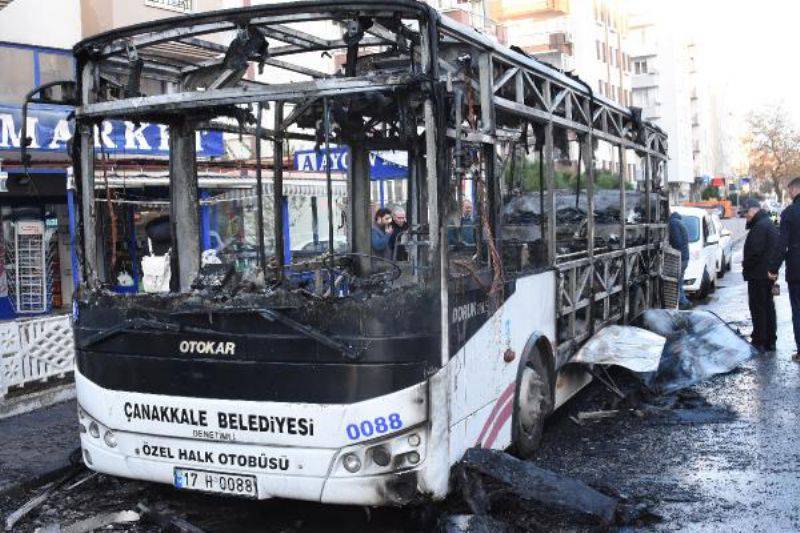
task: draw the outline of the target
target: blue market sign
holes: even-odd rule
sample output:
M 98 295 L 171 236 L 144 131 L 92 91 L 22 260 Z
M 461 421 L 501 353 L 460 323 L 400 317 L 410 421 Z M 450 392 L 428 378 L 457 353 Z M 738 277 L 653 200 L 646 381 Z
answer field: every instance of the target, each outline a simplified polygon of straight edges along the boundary
M 167 125 L 144 122 L 136 123 L 128 121 L 109 120 L 95 127 L 94 136 L 96 150 L 102 150 L 107 154 L 129 155 L 167 156 L 169 152 L 169 131 Z M 31 106 L 27 119 L 27 132 L 32 141 L 28 149 L 35 152 L 66 152 L 68 143 L 74 136 L 74 121 L 67 120 L 72 108 L 58 106 Z M 22 124 L 22 112 L 19 106 L 0 105 L 0 151 L 9 150 L 16 150 L 20 148 Z M 197 157 L 216 157 L 224 155 L 223 135 L 218 131 L 198 131 L 196 135 Z
M 305 150 L 294 152 L 294 169 L 301 172 L 325 172 L 328 164 L 332 173 L 346 173 L 349 167 L 350 155 L 347 147 L 331 147 L 327 158 L 324 151 Z M 370 155 L 370 179 L 375 180 L 404 179 L 408 178 L 407 152 L 378 152 L 372 151 Z

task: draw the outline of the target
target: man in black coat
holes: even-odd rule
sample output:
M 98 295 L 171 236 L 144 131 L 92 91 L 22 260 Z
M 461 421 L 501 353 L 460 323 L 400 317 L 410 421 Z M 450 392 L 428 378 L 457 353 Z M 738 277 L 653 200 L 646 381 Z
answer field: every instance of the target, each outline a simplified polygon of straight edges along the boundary
M 786 268 L 785 277 L 789 290 L 789 294 L 792 310 L 793 327 L 797 351 L 791 358 L 795 361 L 800 362 L 800 177 L 792 179 L 788 185 L 788 190 L 793 202 L 782 211 L 780 219 L 780 230 L 779 253 L 774 257 L 770 270 L 775 280 L 782 261 L 786 260 Z
M 774 351 L 777 338 L 776 314 L 772 291 L 775 279 L 774 272 L 771 272 L 779 249 L 779 233 L 768 213 L 760 208 L 757 204 L 752 204 L 746 212 L 748 234 L 745 241 L 743 252 L 743 277 L 748 283 L 748 299 L 753 325 L 751 344 L 760 351 Z

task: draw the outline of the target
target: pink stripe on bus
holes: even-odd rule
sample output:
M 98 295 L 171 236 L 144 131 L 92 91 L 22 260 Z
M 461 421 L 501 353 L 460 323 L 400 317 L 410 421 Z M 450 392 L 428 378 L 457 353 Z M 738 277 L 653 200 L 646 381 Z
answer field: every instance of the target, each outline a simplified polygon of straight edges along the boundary
M 501 407 L 505 402 L 513 393 L 516 382 L 512 382 L 501 394 L 495 404 L 480 433 L 475 445 L 479 446 L 490 427 L 494 419 Z

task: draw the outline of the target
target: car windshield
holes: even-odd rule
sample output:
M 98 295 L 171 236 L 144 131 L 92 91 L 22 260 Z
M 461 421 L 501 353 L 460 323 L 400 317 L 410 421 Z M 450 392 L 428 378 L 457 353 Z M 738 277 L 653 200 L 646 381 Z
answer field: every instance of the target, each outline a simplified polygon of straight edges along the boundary
M 688 235 L 689 242 L 697 242 L 700 238 L 700 221 L 698 217 L 690 216 L 682 216 L 682 222 L 687 231 Z

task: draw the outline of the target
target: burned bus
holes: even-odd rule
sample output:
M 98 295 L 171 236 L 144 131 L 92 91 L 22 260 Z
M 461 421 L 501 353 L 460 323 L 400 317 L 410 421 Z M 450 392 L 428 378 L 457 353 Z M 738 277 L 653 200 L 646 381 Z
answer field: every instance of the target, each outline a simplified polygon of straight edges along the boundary
M 594 92 L 590 85 L 411 0 L 313 0 L 196 14 L 118 29 L 80 42 L 74 49 L 77 65 L 74 157 L 75 231 L 81 280 L 74 304 L 77 397 L 84 462 L 93 470 L 119 476 L 172 484 L 178 488 L 260 498 L 278 497 L 346 504 L 399 505 L 448 494 L 450 469 L 470 447 L 510 449 L 524 458 L 534 454 L 547 416 L 589 381 L 589 375 L 569 362 L 584 341 L 606 325 L 631 322 L 645 309 L 674 302 L 674 286 L 661 273 L 670 256 L 666 246 L 666 135 L 640 115 Z M 168 133 L 169 167 L 156 186 L 127 184 L 104 152 L 104 120 L 125 121 L 132 143 L 143 128 L 156 127 Z M 390 241 L 403 257 L 373 251 L 375 192 L 370 163 L 379 151 L 402 154 L 407 165 L 392 207 L 403 207 L 409 222 Z M 252 172 L 239 188 L 230 189 L 224 176 L 211 181 L 198 154 L 199 133 L 214 130 L 243 147 Z M 302 178 L 288 161 L 298 149 L 323 154 L 316 176 Z M 121 264 L 144 274 L 139 284 L 122 283 Z M 347 160 L 346 173 L 335 174 L 330 158 L 337 149 Z

